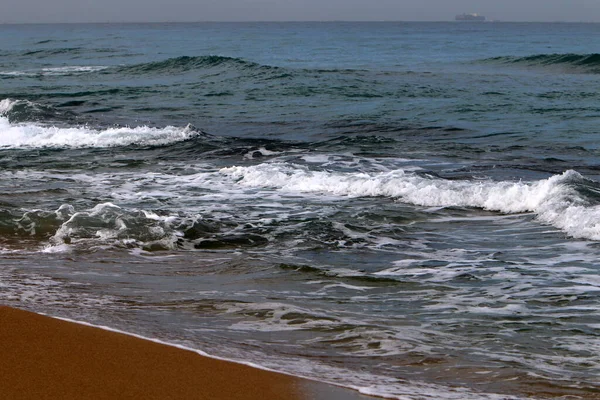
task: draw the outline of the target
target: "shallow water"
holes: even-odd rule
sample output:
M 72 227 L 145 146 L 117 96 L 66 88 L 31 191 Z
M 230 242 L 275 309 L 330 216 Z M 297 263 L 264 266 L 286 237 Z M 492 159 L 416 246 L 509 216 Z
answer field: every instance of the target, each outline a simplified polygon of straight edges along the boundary
M 0 235 L 0 302 L 37 311 L 112 327 L 288 372 L 360 389 L 364 393 L 400 398 L 493 399 L 567 396 L 598 397 L 600 366 L 600 281 L 598 270 L 600 223 L 597 131 L 600 60 L 592 45 L 600 30 L 595 24 L 348 23 L 207 23 L 203 24 L 93 25 L 0 25 Z

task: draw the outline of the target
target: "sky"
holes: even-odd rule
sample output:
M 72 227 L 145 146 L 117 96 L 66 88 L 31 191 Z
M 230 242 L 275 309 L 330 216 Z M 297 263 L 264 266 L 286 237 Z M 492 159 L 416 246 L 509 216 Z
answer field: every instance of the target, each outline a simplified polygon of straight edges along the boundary
M 485 15 L 488 19 L 504 21 L 573 21 L 600 22 L 600 0 L 0 0 L 0 23 L 86 22 L 155 22 L 178 21 L 294 21 L 361 20 L 438 21 L 453 20 L 455 15 L 465 12 Z

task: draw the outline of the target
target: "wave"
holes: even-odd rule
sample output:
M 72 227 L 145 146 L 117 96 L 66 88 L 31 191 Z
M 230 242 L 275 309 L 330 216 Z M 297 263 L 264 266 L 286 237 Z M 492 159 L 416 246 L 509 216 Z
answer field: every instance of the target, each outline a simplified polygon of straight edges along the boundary
M 67 128 L 53 127 L 47 127 L 30 123 L 11 125 L 5 117 L 0 117 L 0 148 L 88 148 L 95 147 L 100 148 L 126 146 L 162 146 L 191 139 L 199 135 L 199 132 L 190 126 L 184 128 L 169 126 L 162 128 L 155 128 L 146 126 L 111 128 L 103 130 L 97 130 L 84 127 Z
M 581 54 L 569 53 L 562 54 L 556 53 L 554 54 L 540 54 L 522 57 L 512 56 L 495 57 L 483 60 L 485 62 L 493 62 L 507 64 L 513 64 L 531 66 L 554 66 L 571 67 L 581 72 L 600 73 L 600 53 Z
M 172 230 L 168 227 L 168 218 L 163 218 L 151 212 L 125 210 L 111 203 L 102 203 L 89 210 L 77 213 L 71 205 L 63 205 L 55 213 L 62 222 L 50 240 L 54 244 L 70 243 L 74 240 L 99 239 L 106 241 L 116 240 L 126 245 L 145 245 L 149 247 L 163 248 L 170 248 L 175 241 Z
M 236 58 L 221 56 L 210 55 L 208 56 L 197 56 L 193 57 L 187 56 L 176 57 L 160 61 L 124 66 L 117 68 L 118 72 L 139 74 L 156 73 L 178 73 L 201 69 L 213 68 L 217 67 L 221 68 L 225 67 L 238 70 L 274 70 L 278 68 L 247 61 L 240 58 Z
M 78 54 L 84 49 L 80 47 L 72 47 L 70 48 L 60 48 L 48 49 L 30 50 L 22 53 L 23 56 L 34 56 L 41 57 L 57 55 L 68 54 Z
M 50 39 L 47 39 L 36 42 L 35 44 L 46 44 L 56 42 L 68 42 L 68 40 L 64 40 Z
M 274 163 L 267 163 L 254 166 L 222 168 L 219 172 L 236 180 L 238 184 L 251 187 L 270 188 L 286 191 L 305 193 L 323 193 L 341 196 L 364 197 L 389 197 L 414 205 L 432 207 L 472 207 L 509 214 L 534 212 L 540 222 L 551 225 L 562 230 L 572 237 L 600 240 L 600 207 L 595 197 L 585 196 L 584 192 L 598 192 L 592 189 L 598 184 L 571 170 L 544 180 L 533 182 L 451 181 L 399 170 L 376 174 L 312 171 L 305 167 Z
M 124 209 L 111 203 L 101 203 L 90 209 L 76 212 L 72 205 L 64 204 L 54 211 L 47 211 L 38 209 L 26 211 L 19 217 L 17 211 L 10 212 L 3 210 L 0 214 L 0 232 L 7 237 L 18 237 L 22 239 L 36 240 L 44 242 L 51 247 L 59 246 L 58 250 L 65 244 L 75 244 L 79 242 L 112 243 L 117 246 L 134 247 L 145 247 L 149 249 L 161 249 L 174 248 L 177 241 L 175 228 L 171 226 L 172 217 L 161 217 L 149 211 L 145 211 Z
M 100 71 L 110 68 L 106 66 L 65 66 L 63 67 L 50 67 L 37 70 L 26 70 L 22 71 L 18 70 L 14 71 L 0 71 L 0 77 L 29 77 L 52 76 L 66 76 L 86 74 Z
M 89 248 L 89 244 L 101 245 L 105 244 L 118 247 L 141 248 L 150 251 L 158 250 L 193 249 L 222 249 L 260 247 L 267 245 L 270 241 L 265 237 L 251 232 L 231 231 L 231 223 L 223 232 L 219 222 L 195 215 L 186 216 L 181 213 L 168 214 L 163 211 L 157 212 L 148 210 L 124 208 L 109 202 L 98 204 L 92 208 L 78 211 L 71 204 L 64 204 L 54 211 L 40 210 L 29 210 L 19 216 L 17 211 L 0 210 L 0 233 L 7 237 L 17 237 L 46 242 L 46 250 L 62 251 L 65 245 L 79 245 Z
M 19 101 L 18 100 L 6 99 L 2 99 L 4 100 L 0 100 L 0 116 L 5 115 L 9 112 L 17 105 Z
M 324 78 L 328 75 L 337 76 L 342 82 L 332 87 L 310 84 L 292 85 L 284 89 L 289 94 L 304 96 L 311 95 L 315 93 L 334 93 L 350 98 L 378 98 L 384 95 L 365 87 L 346 84 L 346 80 L 358 78 L 358 74 L 365 74 L 367 70 L 337 69 L 324 70 L 320 69 L 297 69 L 261 64 L 240 58 L 214 55 L 204 56 L 180 56 L 157 61 L 122 65 L 73 65 L 32 69 L 0 71 L 0 78 L 5 79 L 50 77 L 78 76 L 92 74 L 118 76 L 127 75 L 136 77 L 174 75 L 188 73 L 196 73 L 212 79 L 216 77 L 235 78 L 241 77 L 264 80 L 286 80 L 305 77 L 311 80 Z M 231 95 L 231 91 L 221 90 L 213 93 L 212 96 L 226 96 Z
M 37 104 L 26 101 L 6 99 L 0 101 L 0 148 L 68 148 L 113 147 L 134 145 L 139 146 L 162 146 L 188 140 L 203 134 L 192 126 L 180 127 L 169 126 L 162 128 L 157 128 L 145 126 L 112 128 L 101 130 L 84 127 L 66 127 L 46 126 L 34 123 L 11 123 L 8 117 L 14 109 L 21 107 L 35 107 Z
M 33 70 L 0 71 L 0 77 L 9 78 L 14 77 L 63 76 L 86 74 L 99 72 L 106 73 L 113 73 L 134 74 L 138 75 L 147 74 L 182 73 L 190 71 L 211 69 L 244 71 L 267 72 L 279 71 L 283 69 L 275 66 L 262 65 L 239 58 L 211 55 L 206 56 L 181 56 L 158 61 L 130 65 L 112 66 L 101 66 L 96 65 L 90 66 L 80 65 L 56 67 L 50 67 Z M 42 54 L 44 50 L 32 52 L 26 54 Z M 59 50 L 52 50 L 50 54 L 61 54 Z
M 68 121 L 72 119 L 74 115 L 72 112 L 64 112 L 52 106 L 41 104 L 27 100 L 14 100 L 9 98 L 7 99 L 0 100 L 0 118 L 4 118 L 9 122 L 13 124 L 20 122 L 55 121 Z

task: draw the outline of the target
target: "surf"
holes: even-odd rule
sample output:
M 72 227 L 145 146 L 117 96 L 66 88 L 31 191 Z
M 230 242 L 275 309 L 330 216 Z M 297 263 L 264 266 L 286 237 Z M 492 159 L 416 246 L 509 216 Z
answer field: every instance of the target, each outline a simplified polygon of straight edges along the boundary
M 497 63 L 507 65 L 518 65 L 530 67 L 561 67 L 573 72 L 590 73 L 596 74 L 600 73 L 600 53 L 589 53 L 585 54 L 569 53 L 554 53 L 550 54 L 537 54 L 526 56 L 504 56 L 489 58 L 482 61 L 492 63 Z
M 577 172 L 572 170 L 542 180 L 531 182 L 515 181 L 496 181 L 448 180 L 405 171 L 401 169 L 381 173 L 313 171 L 305 167 L 279 163 L 267 163 L 248 167 L 236 166 L 220 169 L 221 173 L 229 177 L 242 186 L 266 188 L 287 192 L 322 194 L 350 197 L 389 197 L 405 203 L 425 207 L 469 207 L 509 214 L 533 212 L 541 223 L 551 225 L 565 232 L 571 237 L 600 240 L 600 206 L 582 196 L 576 188 L 589 184 L 597 184 L 590 181 Z

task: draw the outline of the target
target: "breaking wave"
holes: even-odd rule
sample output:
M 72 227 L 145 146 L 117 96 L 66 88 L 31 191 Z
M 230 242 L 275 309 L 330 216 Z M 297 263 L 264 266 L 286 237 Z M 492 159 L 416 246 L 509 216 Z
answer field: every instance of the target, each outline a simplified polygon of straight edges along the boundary
M 11 125 L 6 118 L 0 117 L 0 148 L 46 148 L 50 147 L 69 148 L 112 147 L 135 145 L 144 146 L 160 146 L 192 139 L 198 135 L 198 131 L 190 126 L 184 128 L 169 126 L 162 128 L 155 128 L 146 126 L 111 128 L 103 130 L 97 130 L 83 127 L 73 128 L 48 127 L 32 124 L 25 124 Z
M 34 77 L 57 76 L 68 76 L 92 73 L 110 68 L 106 66 L 65 66 L 63 67 L 50 67 L 37 70 L 11 71 L 0 71 L 0 77 Z
M 68 119 L 70 116 L 51 106 L 41 104 L 26 100 L 19 100 L 5 99 L 0 101 L 0 120 L 4 118 L 9 122 L 14 124 L 20 122 L 27 122 L 48 121 L 53 120 L 53 121 Z
M 121 207 L 109 202 L 98 204 L 91 208 L 77 211 L 71 204 L 64 204 L 54 211 L 36 209 L 22 212 L 16 210 L 0 212 L 0 233 L 5 237 L 42 241 L 46 251 L 63 251 L 65 244 L 87 248 L 92 245 L 101 246 L 110 246 L 118 248 L 140 248 L 148 251 L 186 249 L 218 250 L 267 246 L 269 238 L 243 230 L 231 229 L 237 226 L 231 223 L 225 226 L 215 220 L 195 214 L 176 213 Z
M 13 109 L 19 102 L 20 101 L 9 99 L 2 99 L 4 100 L 0 100 L 0 116 L 4 116 L 5 115 Z
M 339 196 L 368 197 L 390 197 L 413 205 L 433 207 L 471 207 L 510 214 L 533 212 L 542 223 L 551 225 L 562 230 L 572 237 L 600 240 L 600 207 L 595 199 L 582 193 L 596 193 L 595 182 L 588 180 L 575 171 L 570 170 L 543 180 L 533 182 L 489 181 L 459 181 L 423 176 L 415 173 L 398 170 L 378 174 L 366 173 L 348 173 L 321 171 L 311 171 L 304 167 L 273 163 L 254 166 L 222 168 L 221 173 L 237 180 L 238 184 L 251 187 L 273 188 L 285 191 L 307 193 L 326 193 Z
M 25 101 L 5 99 L 0 101 L 0 148 L 79 148 L 102 147 L 113 147 L 134 145 L 145 146 L 160 146 L 183 141 L 191 139 L 199 135 L 198 131 L 190 125 L 183 128 L 179 127 L 169 126 L 162 128 L 157 128 L 144 126 L 134 127 L 120 127 L 101 130 L 84 127 L 68 127 L 46 126 L 29 122 L 21 123 L 10 123 L 8 116 L 16 107 L 35 107 L 37 104 Z

